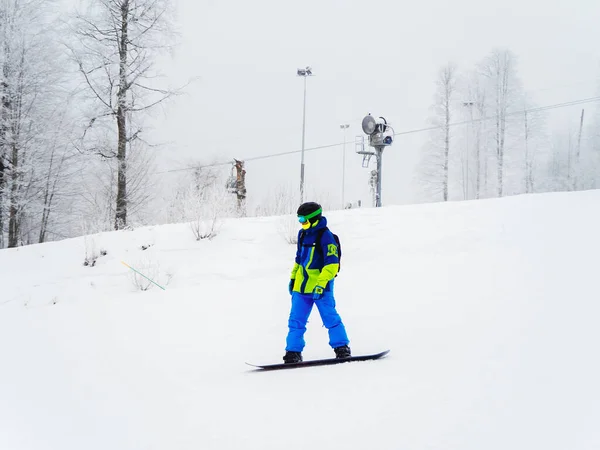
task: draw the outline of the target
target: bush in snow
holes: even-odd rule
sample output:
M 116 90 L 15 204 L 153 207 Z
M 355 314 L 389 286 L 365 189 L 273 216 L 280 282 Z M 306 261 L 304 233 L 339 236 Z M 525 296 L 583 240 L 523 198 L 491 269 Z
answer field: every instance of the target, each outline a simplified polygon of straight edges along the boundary
M 84 238 L 85 255 L 84 266 L 94 267 L 98 258 L 107 254 L 107 251 L 97 246 L 96 236 L 91 235 L 89 236 L 85 235 Z
M 227 192 L 225 185 L 215 168 L 198 166 L 191 175 L 183 178 L 180 182 L 180 187 L 176 190 L 175 195 L 167 209 L 168 222 L 188 222 L 196 240 L 209 239 L 217 235 L 223 223 L 224 217 L 231 217 L 236 215 L 235 196 Z
M 90 218 L 86 219 L 82 219 L 79 226 L 80 227 L 80 231 L 83 236 L 84 249 L 85 253 L 84 266 L 94 267 L 98 258 L 107 254 L 107 251 L 98 245 L 100 234 L 104 229 L 101 221 L 94 218 Z
M 153 254 L 149 254 L 143 258 L 137 260 L 131 267 L 136 270 L 130 270 L 130 278 L 132 283 L 138 290 L 145 291 L 149 290 L 153 288 L 157 288 L 156 284 L 163 287 L 167 286 L 173 277 L 173 274 L 167 271 L 162 270 L 158 259 Z
M 190 226 L 196 240 L 210 239 L 217 235 L 222 227 L 224 218 L 234 215 L 235 212 L 234 197 L 223 188 L 214 185 L 202 190 L 194 188 L 189 189 L 184 197 L 185 210 L 187 218 L 190 222 Z
M 278 227 L 279 233 L 285 240 L 289 244 L 297 244 L 297 240 L 299 227 L 298 221 L 296 215 L 291 215 L 282 216 L 279 220 Z
M 299 228 L 295 213 L 298 206 L 295 192 L 290 185 L 281 185 L 272 190 L 269 196 L 256 210 L 256 216 L 281 216 L 278 221 L 278 230 L 280 235 L 290 244 L 297 244 L 297 234 Z

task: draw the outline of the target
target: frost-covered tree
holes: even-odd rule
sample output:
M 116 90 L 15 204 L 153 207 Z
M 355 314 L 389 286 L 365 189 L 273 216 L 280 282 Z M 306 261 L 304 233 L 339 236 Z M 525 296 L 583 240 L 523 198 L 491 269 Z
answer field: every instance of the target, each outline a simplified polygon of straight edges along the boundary
M 224 218 L 236 216 L 236 197 L 229 192 L 221 172 L 216 166 L 204 166 L 198 163 L 194 163 L 190 172 L 179 175 L 179 181 L 167 209 L 168 213 L 167 222 L 188 222 L 196 240 L 209 239 L 218 234 Z
M 582 188 L 585 184 L 585 176 L 582 161 L 583 163 L 582 154 L 582 144 L 583 134 L 585 115 L 585 109 L 582 109 L 577 137 L 576 150 L 574 165 L 575 165 L 574 169 L 573 190 L 578 190 Z
M 553 157 L 546 128 L 545 112 L 539 110 L 527 96 L 517 73 L 517 57 L 509 50 L 495 49 L 471 70 L 458 77 L 452 65 L 442 68 L 436 80 L 436 90 L 432 122 L 435 127 L 431 134 L 429 143 L 425 146 L 419 172 L 419 180 L 430 194 L 446 201 L 461 186 L 463 199 L 475 199 L 540 191 L 548 187 L 548 180 L 551 176 L 547 169 Z
M 46 238 L 53 208 L 57 205 L 64 166 L 59 161 L 64 158 L 65 140 L 68 130 L 57 140 L 56 132 L 59 118 L 65 116 L 68 97 L 63 84 L 64 76 L 57 38 L 56 11 L 54 2 L 45 0 L 14 0 L 0 2 L 0 229 L 0 246 L 6 245 L 13 247 L 22 244 L 42 241 Z
M 589 119 L 583 129 L 583 134 L 581 146 L 580 176 L 579 189 L 596 189 L 600 187 L 600 106 L 596 104 L 594 108 L 590 108 Z
M 493 129 L 492 133 L 493 147 L 496 163 L 496 192 L 498 197 L 502 196 L 505 190 L 506 164 L 507 151 L 511 148 L 511 138 L 521 137 L 522 129 L 520 123 L 522 119 L 510 113 L 522 108 L 523 101 L 522 86 L 517 74 L 517 62 L 516 57 L 510 50 L 502 49 L 495 49 L 480 63 L 478 69 L 485 83 L 486 97 L 493 122 Z
M 486 196 L 489 178 L 489 155 L 490 129 L 489 112 L 490 106 L 488 102 L 487 84 L 477 71 L 472 71 L 463 78 L 459 94 L 461 98 L 460 104 L 464 113 L 463 117 L 469 122 L 465 128 L 467 142 L 465 144 L 467 157 L 470 161 L 468 179 L 470 187 L 468 198 L 479 199 Z
M 80 201 L 75 211 L 76 215 L 87 223 L 93 223 L 97 232 L 114 229 L 114 223 L 117 191 L 118 169 L 113 163 L 115 159 L 103 157 L 88 159 L 86 169 L 79 171 L 79 193 Z M 140 143 L 131 143 L 132 151 L 127 152 L 125 163 L 127 167 L 128 227 L 136 225 L 144 225 L 155 221 L 149 215 L 153 206 L 150 201 L 154 193 L 150 174 L 154 166 L 154 157 L 152 152 Z M 105 150 L 110 146 L 106 145 Z
M 255 216 L 279 216 L 295 214 L 298 207 L 298 196 L 294 185 L 288 184 L 279 184 L 269 189 L 268 193 L 260 202 L 255 211 Z
M 522 103 L 522 111 L 516 110 L 510 112 L 513 128 L 512 132 L 513 140 L 511 145 L 512 155 L 512 170 L 504 180 L 511 193 L 529 193 L 538 192 L 543 189 L 544 177 L 544 165 L 551 157 L 549 138 L 546 123 L 547 119 L 546 112 L 540 110 L 524 95 Z
M 82 169 L 83 160 L 71 144 L 74 130 L 68 109 L 59 111 L 46 122 L 51 129 L 48 131 L 46 143 L 44 147 L 44 157 L 40 159 L 42 172 L 40 178 L 38 209 L 36 222 L 39 222 L 36 229 L 39 244 L 50 239 L 69 237 L 73 235 L 73 206 L 79 191 L 76 176 Z
M 451 124 L 453 117 L 455 97 L 457 86 L 457 70 L 454 64 L 449 63 L 440 70 L 436 79 L 436 90 L 432 107 L 432 115 L 430 119 L 435 128 L 431 134 L 429 142 L 424 148 L 422 159 L 420 163 L 419 178 L 420 183 L 432 198 L 440 198 L 446 202 L 449 198 L 450 164 L 452 137 Z
M 595 134 L 596 127 L 600 124 L 594 116 L 594 110 L 590 109 L 592 118 L 586 126 L 587 109 L 575 110 L 567 116 L 572 120 L 565 120 L 562 127 L 556 127 L 553 133 L 551 147 L 552 151 L 547 161 L 544 177 L 543 189 L 547 191 L 571 191 L 597 188 L 600 184 L 600 142 Z
M 128 153 L 135 150 L 135 145 L 143 141 L 143 114 L 173 95 L 174 91 L 159 84 L 154 62 L 162 50 L 166 49 L 171 41 L 169 14 L 170 0 L 95 0 L 87 2 L 87 9 L 77 15 L 73 25 L 77 44 L 71 45 L 71 53 L 79 69 L 87 100 L 87 125 L 83 133 L 81 145 L 83 151 L 94 153 L 115 164 L 114 229 L 121 229 L 127 226 L 132 200 L 129 190 L 129 178 Z
M 211 165 L 206 165 L 194 160 L 187 165 L 192 169 L 188 171 L 176 173 L 177 180 L 172 180 L 167 182 L 172 186 L 169 197 L 162 201 L 168 205 L 164 208 L 166 216 L 161 219 L 166 223 L 177 223 L 192 220 L 192 217 L 187 209 L 190 204 L 194 204 L 195 209 L 203 199 L 214 198 L 217 192 L 221 193 L 221 187 L 226 188 L 221 171 L 218 167 Z

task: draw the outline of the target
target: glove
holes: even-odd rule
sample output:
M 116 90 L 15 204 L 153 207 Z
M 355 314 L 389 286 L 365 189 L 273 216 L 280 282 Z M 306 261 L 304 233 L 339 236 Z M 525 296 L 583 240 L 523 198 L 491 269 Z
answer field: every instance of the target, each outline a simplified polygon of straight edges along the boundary
M 293 289 L 295 281 L 294 279 L 291 279 L 289 283 L 289 286 L 288 291 L 289 289 L 289 294 L 292 295 L 293 291 Z
M 320 286 L 316 286 L 313 291 L 313 300 L 318 301 L 316 300 L 320 300 L 323 296 L 324 292 L 324 288 Z

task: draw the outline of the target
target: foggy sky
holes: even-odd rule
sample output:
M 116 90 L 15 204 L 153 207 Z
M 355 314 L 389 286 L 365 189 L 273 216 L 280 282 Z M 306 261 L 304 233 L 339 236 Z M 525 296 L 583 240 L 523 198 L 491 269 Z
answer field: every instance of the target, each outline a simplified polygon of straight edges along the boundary
M 216 1 L 179 0 L 177 11 L 181 45 L 173 55 L 163 60 L 163 67 L 173 85 L 198 75 L 199 79 L 154 119 L 154 138 L 172 142 L 159 152 L 160 169 L 185 166 L 191 158 L 205 162 L 226 161 L 301 149 L 303 79 L 296 76 L 296 69 L 310 65 L 316 76 L 308 78 L 306 148 L 343 142 L 340 124 L 349 122 L 346 175 L 347 201 L 359 199 L 369 203 L 368 170 L 361 168 L 361 158 L 354 153 L 353 137 L 361 135 L 360 120 L 368 113 L 385 116 L 397 132 L 425 127 L 433 97 L 435 72 L 450 60 L 456 62 L 461 71 L 469 70 L 495 47 L 510 48 L 519 58 L 519 75 L 538 106 L 596 96 L 599 73 L 600 3 L 596 0 L 563 1 L 559 0 L 506 0 L 500 3 L 476 0 L 401 2 L 403 1 L 305 0 L 298 2 L 275 0 L 246 0 Z M 427 133 L 397 137 L 393 146 L 384 152 L 383 195 L 385 204 L 411 202 L 414 197 L 414 167 Z M 300 154 L 247 163 L 250 205 L 261 201 L 275 185 L 289 184 L 298 189 Z M 306 153 L 306 192 L 322 192 L 338 202 L 341 196 L 342 146 Z M 558 116 L 574 112 L 561 110 Z

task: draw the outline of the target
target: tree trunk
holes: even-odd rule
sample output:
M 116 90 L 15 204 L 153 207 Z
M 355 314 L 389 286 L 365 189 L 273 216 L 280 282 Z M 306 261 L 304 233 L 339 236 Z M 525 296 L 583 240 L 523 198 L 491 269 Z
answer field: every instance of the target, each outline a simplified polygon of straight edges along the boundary
M 11 190 L 10 194 L 9 223 L 8 246 L 10 248 L 17 247 L 19 242 L 19 219 L 18 215 L 19 211 L 18 206 L 18 186 L 19 182 L 18 175 L 18 165 L 19 163 L 18 158 L 19 154 L 17 145 L 12 145 L 11 176 Z
M 52 182 L 51 180 L 53 167 L 55 150 L 53 148 L 50 160 L 50 164 L 48 170 L 48 174 L 44 191 L 44 196 L 42 216 L 40 227 L 40 231 L 38 243 L 42 243 L 45 242 L 49 221 L 52 203 L 56 190 L 57 178 Z
M 501 197 L 503 196 L 504 168 L 504 157 L 505 135 L 505 120 L 503 116 L 501 121 L 500 138 L 499 150 L 498 163 L 498 196 Z
M 483 190 L 484 196 L 488 196 L 489 194 L 489 185 L 488 187 L 489 179 L 489 162 L 490 156 L 488 150 L 486 146 L 483 157 L 483 185 L 484 183 Z
M 444 153 L 444 172 L 443 191 L 443 195 L 444 201 L 448 201 L 449 169 L 449 161 L 450 139 L 450 122 L 451 118 L 450 105 L 450 92 L 446 91 L 445 116 L 445 120 Z
M 477 125 L 475 144 L 476 148 L 476 172 L 477 170 L 476 179 L 475 198 L 480 200 L 481 182 L 481 122 L 479 121 Z
M 507 110 L 511 100 L 514 96 L 511 91 L 513 87 L 514 83 L 511 78 L 514 70 L 511 53 L 507 51 L 494 51 L 490 57 L 486 62 L 486 75 L 493 83 L 495 94 L 495 145 L 497 180 L 497 184 L 496 188 L 498 197 L 501 197 L 504 193 L 504 160 L 506 148 L 507 116 Z
M 527 111 L 525 111 L 524 114 L 525 136 L 525 193 L 532 193 L 532 182 L 531 178 L 532 174 L 532 165 L 530 160 L 529 149 L 529 127 Z
M 119 69 L 119 89 L 117 93 L 117 114 L 118 140 L 117 163 L 118 167 L 117 178 L 117 192 L 116 203 L 115 226 L 115 230 L 124 229 L 127 225 L 127 164 L 126 160 L 127 144 L 127 93 L 129 88 L 127 78 L 128 35 L 129 5 L 129 0 L 122 0 L 121 7 L 121 33 L 119 45 L 120 66 Z
M 0 152 L 0 249 L 4 248 L 4 205 L 6 178 L 6 170 L 7 168 L 4 163 L 4 156 L 2 152 L 4 150 L 0 144 L 1 151 Z
M 496 131 L 496 148 L 497 182 L 497 189 L 498 197 L 502 197 L 502 152 L 500 142 L 500 126 L 499 107 L 497 102 Z
M 584 121 L 584 116 L 586 110 L 582 109 L 579 132 L 578 137 L 576 155 L 576 170 L 574 186 L 574 190 L 581 189 L 581 180 L 583 176 L 581 168 L 581 143 Z
M 8 90 L 8 85 L 6 81 L 2 81 L 0 85 L 2 92 L 0 123 L 0 249 L 4 247 L 5 202 L 7 197 L 6 190 L 9 175 L 8 154 L 8 144 L 9 130 L 7 126 L 8 122 L 8 112 L 10 108 L 10 102 Z M 6 63 L 3 66 L 3 73 L 5 80 L 8 78 L 8 67 Z M 7 57 L 7 50 L 5 45 L 4 56 Z
M 9 131 L 11 143 L 12 157 L 10 162 L 11 184 L 9 215 L 9 226 L 8 247 L 13 248 L 19 246 L 20 230 L 20 193 L 21 189 L 20 182 L 20 157 L 21 149 L 19 148 L 21 120 L 22 96 L 23 90 L 21 74 L 19 76 L 16 92 L 11 95 L 9 100 L 10 106 L 9 110 L 10 120 L 10 126 Z M 24 53 L 21 57 L 21 68 L 24 64 Z
M 503 148 L 502 125 L 502 99 L 501 72 L 500 62 L 498 64 L 496 74 L 496 146 L 497 168 L 497 191 L 498 197 L 502 197 L 503 177 Z

